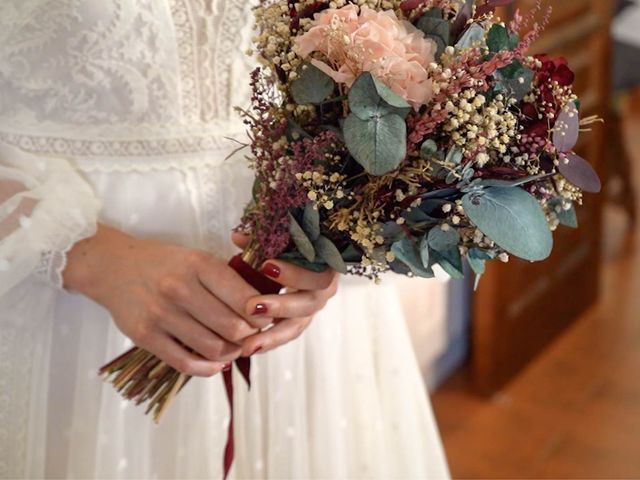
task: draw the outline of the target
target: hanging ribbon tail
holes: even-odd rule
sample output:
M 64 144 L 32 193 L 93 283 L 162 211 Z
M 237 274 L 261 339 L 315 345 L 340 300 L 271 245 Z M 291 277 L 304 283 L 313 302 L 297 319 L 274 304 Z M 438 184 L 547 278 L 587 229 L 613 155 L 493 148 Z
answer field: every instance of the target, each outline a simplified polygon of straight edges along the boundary
M 248 387 L 251 388 L 250 372 L 251 370 L 251 358 L 247 357 L 239 357 L 235 362 L 235 364 L 245 381 Z
M 263 295 L 274 294 L 278 294 L 282 286 L 276 282 L 266 277 L 261 273 L 243 260 L 242 255 L 236 255 L 229 261 L 229 265 L 246 281 Z M 224 454 L 224 479 L 227 480 L 234 458 L 235 452 L 234 429 L 234 394 L 232 369 L 223 372 L 223 375 L 227 397 L 229 403 L 230 415 L 228 430 L 227 441 Z M 235 361 L 235 365 L 238 369 L 249 388 L 251 386 L 250 377 L 251 363 L 251 359 L 247 357 L 240 357 Z

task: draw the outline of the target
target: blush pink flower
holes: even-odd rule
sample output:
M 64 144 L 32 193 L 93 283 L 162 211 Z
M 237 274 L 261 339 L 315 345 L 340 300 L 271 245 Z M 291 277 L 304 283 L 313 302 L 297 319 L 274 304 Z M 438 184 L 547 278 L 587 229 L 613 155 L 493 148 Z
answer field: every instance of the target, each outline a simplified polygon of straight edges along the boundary
M 315 15 L 313 25 L 310 30 L 296 39 L 296 47 L 299 54 L 305 59 L 315 52 L 323 53 L 324 59 L 312 58 L 311 63 L 338 82 L 350 87 L 358 76 L 364 72 L 369 72 L 378 78 L 396 93 L 404 98 L 417 109 L 428 102 L 433 96 L 433 85 L 428 72 L 428 65 L 434 61 L 437 48 L 435 42 L 426 38 L 422 32 L 408 22 L 399 20 L 393 11 L 375 11 L 365 6 L 360 9 L 356 5 L 351 4 L 338 9 L 329 9 Z

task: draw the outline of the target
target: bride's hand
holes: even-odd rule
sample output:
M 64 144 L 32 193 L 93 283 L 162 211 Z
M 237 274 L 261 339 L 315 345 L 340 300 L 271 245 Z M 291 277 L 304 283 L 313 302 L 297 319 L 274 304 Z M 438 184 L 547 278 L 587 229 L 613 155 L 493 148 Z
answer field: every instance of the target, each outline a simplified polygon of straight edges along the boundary
M 261 272 L 286 287 L 286 293 L 278 295 L 265 295 L 252 298 L 247 302 L 245 313 L 250 314 L 257 319 L 276 319 L 272 327 L 251 336 L 244 341 L 242 347 L 242 355 L 247 356 L 272 350 L 297 338 L 309 325 L 314 315 L 324 308 L 328 300 L 336 294 L 339 274 L 330 269 L 321 273 L 315 273 L 283 261 L 270 260 L 262 264 Z M 247 237 L 239 234 L 233 234 L 232 239 L 241 248 L 245 246 L 248 241 Z
M 110 312 L 120 330 L 137 345 L 152 353 L 180 372 L 197 376 L 210 376 L 219 372 L 242 354 L 243 340 L 273 322 L 268 315 L 255 316 L 246 311 L 246 304 L 259 293 L 245 282 L 225 261 L 198 250 L 193 250 L 165 243 L 135 239 L 117 230 L 101 226 L 95 236 L 76 244 L 69 254 L 67 267 L 64 272 L 65 287 L 84 294 L 106 307 Z M 198 354 L 191 353 L 186 346 Z

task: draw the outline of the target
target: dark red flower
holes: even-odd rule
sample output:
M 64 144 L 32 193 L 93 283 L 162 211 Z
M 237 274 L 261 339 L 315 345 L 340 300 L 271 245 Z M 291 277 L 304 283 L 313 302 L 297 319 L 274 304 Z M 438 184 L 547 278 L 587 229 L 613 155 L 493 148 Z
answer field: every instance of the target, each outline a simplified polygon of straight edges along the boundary
M 552 57 L 546 54 L 541 54 L 534 57 L 542 63 L 541 68 L 535 70 L 541 85 L 544 84 L 549 80 L 555 81 L 562 86 L 568 86 L 572 85 L 575 79 L 575 75 L 568 66 L 568 63 L 565 57 Z

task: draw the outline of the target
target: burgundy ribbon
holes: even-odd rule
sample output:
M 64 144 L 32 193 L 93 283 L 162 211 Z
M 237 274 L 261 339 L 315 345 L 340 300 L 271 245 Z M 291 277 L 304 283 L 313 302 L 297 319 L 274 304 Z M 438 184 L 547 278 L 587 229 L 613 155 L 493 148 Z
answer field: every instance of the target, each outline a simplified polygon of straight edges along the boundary
M 279 293 L 282 286 L 276 282 L 268 278 L 243 260 L 241 255 L 236 255 L 229 261 L 229 265 L 246 281 L 263 295 Z M 234 395 L 232 373 L 231 369 L 223 373 L 224 382 L 230 410 L 230 419 L 228 429 L 227 441 L 224 454 L 224 479 L 226 480 L 232 465 L 234 458 L 235 451 L 234 432 L 234 410 L 233 401 Z M 240 357 L 234 362 L 250 389 L 250 379 L 251 359 L 248 357 Z

